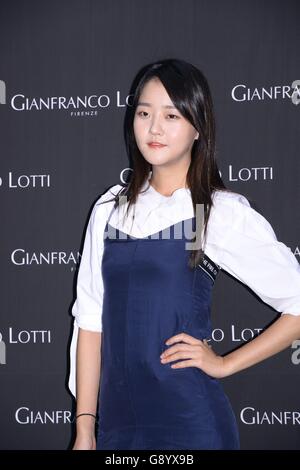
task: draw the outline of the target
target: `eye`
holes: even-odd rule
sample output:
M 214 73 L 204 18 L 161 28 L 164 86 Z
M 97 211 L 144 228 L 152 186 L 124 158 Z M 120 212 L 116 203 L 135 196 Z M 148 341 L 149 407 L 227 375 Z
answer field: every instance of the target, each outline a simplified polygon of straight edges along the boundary
M 148 114 L 148 113 L 144 111 L 139 111 L 141 112 L 137 112 L 137 116 L 138 115 L 142 117 L 146 117 L 141 115 L 144 113 L 144 114 Z
M 180 117 L 174 114 L 170 114 L 167 116 L 171 116 L 175 119 L 170 119 L 173 120 L 180 119 L 178 118 Z

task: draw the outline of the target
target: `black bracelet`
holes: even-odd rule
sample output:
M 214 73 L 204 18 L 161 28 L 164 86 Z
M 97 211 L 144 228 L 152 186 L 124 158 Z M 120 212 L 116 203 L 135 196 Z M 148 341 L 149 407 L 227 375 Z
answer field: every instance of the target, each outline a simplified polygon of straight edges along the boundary
M 95 418 L 96 421 L 97 419 L 96 415 L 95 415 L 91 413 L 82 413 L 80 414 L 75 416 L 75 420 L 81 416 L 86 415 L 91 416 Z

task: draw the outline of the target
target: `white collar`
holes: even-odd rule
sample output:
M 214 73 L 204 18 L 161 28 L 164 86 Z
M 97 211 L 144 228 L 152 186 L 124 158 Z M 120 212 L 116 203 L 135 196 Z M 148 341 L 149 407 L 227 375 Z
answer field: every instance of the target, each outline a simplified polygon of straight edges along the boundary
M 141 191 L 145 191 L 140 195 L 144 196 L 148 196 L 147 197 L 151 196 L 151 200 L 152 199 L 158 202 L 163 203 L 173 202 L 175 200 L 180 200 L 187 197 L 187 196 L 190 197 L 190 189 L 188 188 L 179 188 L 173 191 L 173 192 L 170 196 L 166 196 L 157 191 L 149 182 L 150 179 L 152 174 L 152 171 L 150 170 L 146 181 L 142 186 Z

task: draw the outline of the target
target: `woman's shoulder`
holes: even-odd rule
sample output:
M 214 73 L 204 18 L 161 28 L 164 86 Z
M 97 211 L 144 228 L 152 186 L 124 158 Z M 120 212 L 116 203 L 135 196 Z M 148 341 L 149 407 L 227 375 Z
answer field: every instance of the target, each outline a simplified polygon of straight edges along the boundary
M 116 197 L 120 192 L 124 186 L 120 184 L 116 184 L 107 188 L 96 200 L 93 206 L 91 215 L 91 219 L 97 224 L 102 224 L 106 219 L 109 213 L 112 209 L 116 200 Z
M 102 204 L 103 203 L 114 202 L 116 199 L 116 197 L 121 191 L 124 187 L 125 186 L 120 184 L 116 184 L 107 188 L 100 196 L 96 201 L 95 205 L 97 206 Z
M 247 218 L 256 216 L 256 212 L 252 207 L 250 203 L 250 199 L 241 193 L 230 190 L 222 189 L 218 189 L 213 192 L 212 197 L 213 204 L 211 208 L 210 217 L 210 226 L 218 227 L 221 233 L 225 233 L 225 231 L 231 231 L 233 227 L 242 222 Z
M 270 223 L 261 212 L 255 208 L 256 202 L 242 194 L 234 191 L 218 190 L 213 194 L 213 200 L 211 225 L 216 226 L 217 224 L 219 230 L 224 232 L 233 233 L 235 232 L 241 234 L 245 233 L 262 238 L 274 237 L 274 231 Z
M 225 205 L 230 207 L 237 206 L 244 206 L 251 207 L 250 203 L 249 198 L 242 194 L 228 189 L 218 189 L 213 191 L 212 195 L 213 201 L 214 204 L 219 205 Z

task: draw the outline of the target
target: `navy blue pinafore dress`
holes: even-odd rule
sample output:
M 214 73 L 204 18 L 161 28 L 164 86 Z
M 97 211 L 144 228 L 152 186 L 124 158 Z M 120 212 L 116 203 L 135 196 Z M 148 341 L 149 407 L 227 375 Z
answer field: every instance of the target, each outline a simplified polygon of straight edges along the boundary
M 236 421 L 231 405 L 219 381 L 196 367 L 172 369 L 171 364 L 179 361 L 162 364 L 159 355 L 170 346 L 164 345 L 167 339 L 182 332 L 199 339 L 211 338 L 210 306 L 212 290 L 219 267 L 206 254 L 200 266 L 192 270 L 187 264 L 191 251 L 186 249 L 185 243 L 192 241 L 186 225 L 195 231 L 195 216 L 145 238 L 135 238 L 111 226 L 108 219 L 105 229 L 102 271 L 104 290 L 102 320 L 101 374 L 99 392 L 99 426 L 97 434 L 97 450 L 121 450 L 146 449 L 150 450 L 185 449 L 239 449 L 239 435 Z

